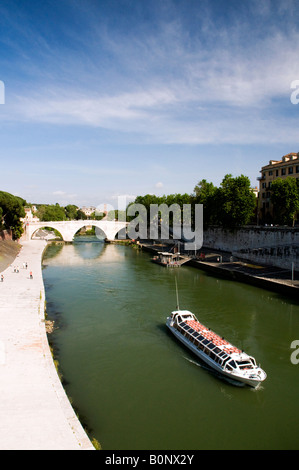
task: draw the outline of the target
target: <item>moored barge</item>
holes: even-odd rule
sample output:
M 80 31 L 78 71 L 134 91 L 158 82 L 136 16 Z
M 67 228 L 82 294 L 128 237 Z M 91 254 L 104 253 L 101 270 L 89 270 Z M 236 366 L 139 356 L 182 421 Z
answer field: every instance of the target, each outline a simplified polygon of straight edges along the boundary
M 255 359 L 231 344 L 227 341 L 200 323 L 194 314 L 186 310 L 175 310 L 171 314 L 167 319 L 166 325 L 177 338 L 203 361 L 217 372 L 230 379 L 235 381 L 240 382 L 255 388 L 266 379 L 267 375 L 264 370 L 257 366 Z

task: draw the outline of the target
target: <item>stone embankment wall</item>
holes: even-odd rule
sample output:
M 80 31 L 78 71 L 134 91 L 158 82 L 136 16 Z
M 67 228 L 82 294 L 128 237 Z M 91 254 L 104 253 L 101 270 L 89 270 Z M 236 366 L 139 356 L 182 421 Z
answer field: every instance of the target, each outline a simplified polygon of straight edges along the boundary
M 271 265 L 287 269 L 292 269 L 292 263 L 294 263 L 294 269 L 299 271 L 299 228 L 263 227 L 255 227 L 241 228 L 235 231 L 225 230 L 219 227 L 210 227 L 204 231 L 203 246 L 208 248 L 230 252 L 237 257 L 255 263 Z
M 0 231 L 0 240 L 4 241 L 5 240 L 13 240 L 13 234 L 11 230 L 2 230 L 4 231 Z

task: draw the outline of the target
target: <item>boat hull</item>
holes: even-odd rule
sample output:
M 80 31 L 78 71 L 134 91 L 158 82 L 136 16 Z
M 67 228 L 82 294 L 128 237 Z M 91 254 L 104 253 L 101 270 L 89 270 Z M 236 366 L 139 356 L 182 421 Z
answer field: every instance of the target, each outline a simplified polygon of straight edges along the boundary
M 205 363 L 211 368 L 219 374 L 229 379 L 249 386 L 255 388 L 257 388 L 260 384 L 266 377 L 266 375 L 260 378 L 253 377 L 235 374 L 224 370 L 222 367 L 217 364 L 208 356 L 202 351 L 196 348 L 192 342 L 173 327 L 170 320 L 167 319 L 166 325 L 175 337 Z

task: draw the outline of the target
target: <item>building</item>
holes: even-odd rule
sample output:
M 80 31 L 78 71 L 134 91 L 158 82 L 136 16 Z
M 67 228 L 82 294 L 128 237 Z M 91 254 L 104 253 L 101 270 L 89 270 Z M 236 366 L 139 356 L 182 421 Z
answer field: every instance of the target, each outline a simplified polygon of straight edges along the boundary
M 88 207 L 83 206 L 80 210 L 85 214 L 87 218 L 91 216 L 91 214 L 95 212 L 96 209 L 97 208 L 92 206 Z
M 279 161 L 275 160 L 270 160 L 268 165 L 265 166 L 260 170 L 261 176 L 257 178 L 259 181 L 259 194 L 258 213 L 259 221 L 266 223 L 272 221 L 273 209 L 270 198 L 271 194 L 271 184 L 276 178 L 280 178 L 284 179 L 288 177 L 299 178 L 299 152 L 297 153 L 290 153 L 284 156 Z
M 33 207 L 24 207 L 25 213 L 25 218 L 21 218 L 20 220 L 24 223 L 31 222 L 39 222 L 40 220 L 37 216 L 33 215 L 35 214 L 37 210 L 36 206 L 31 206 Z

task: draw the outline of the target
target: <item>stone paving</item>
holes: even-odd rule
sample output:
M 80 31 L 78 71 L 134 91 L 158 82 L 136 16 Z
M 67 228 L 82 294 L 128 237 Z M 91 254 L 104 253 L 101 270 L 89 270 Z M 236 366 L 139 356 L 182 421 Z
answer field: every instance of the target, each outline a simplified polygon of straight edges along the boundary
M 12 265 L 2 272 L 4 279 L 0 284 L 0 450 L 95 450 L 72 408 L 57 374 L 48 345 L 44 317 L 44 305 L 45 299 L 41 265 L 41 256 L 46 245 L 46 241 L 33 241 L 22 242 L 22 248 Z M 29 267 L 22 267 L 27 262 Z M 32 271 L 33 279 L 29 278 Z

